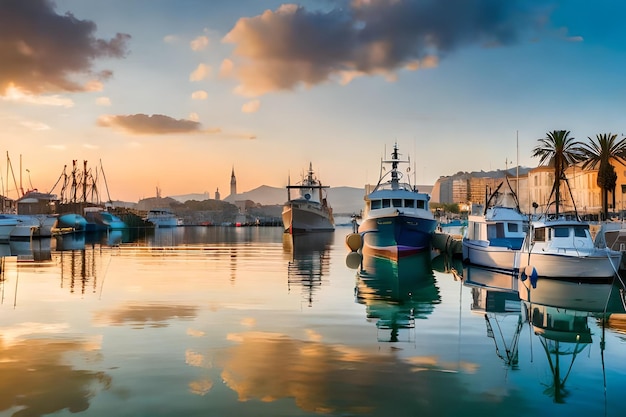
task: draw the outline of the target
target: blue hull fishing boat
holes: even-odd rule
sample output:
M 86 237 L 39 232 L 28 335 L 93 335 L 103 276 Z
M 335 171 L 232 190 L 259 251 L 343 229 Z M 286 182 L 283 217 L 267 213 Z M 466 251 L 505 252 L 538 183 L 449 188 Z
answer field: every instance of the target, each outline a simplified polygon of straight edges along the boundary
M 416 187 L 403 180 L 403 173 L 398 169 L 399 163 L 410 163 L 410 160 L 401 160 L 396 143 L 390 159 L 381 161 L 381 173 L 379 181 L 372 191 L 365 196 L 365 206 L 362 223 L 358 226 L 358 232 L 362 237 L 363 251 L 370 250 L 384 256 L 396 258 L 430 249 L 431 242 L 437 223 L 429 207 L 430 195 L 418 191 Z M 385 165 L 391 165 L 391 170 L 385 170 Z

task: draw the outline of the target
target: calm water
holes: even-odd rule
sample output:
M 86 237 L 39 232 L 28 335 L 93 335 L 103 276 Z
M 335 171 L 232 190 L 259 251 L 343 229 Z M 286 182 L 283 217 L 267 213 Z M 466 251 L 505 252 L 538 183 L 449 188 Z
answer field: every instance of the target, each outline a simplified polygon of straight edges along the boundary
M 540 281 L 529 289 L 509 277 L 456 266 L 462 275 L 450 273 L 445 259 L 409 258 L 398 263 L 349 253 L 344 243 L 349 227 L 295 242 L 279 228 L 189 228 L 163 229 L 120 245 L 63 241 L 31 248 L 27 245 L 1 246 L 4 258 L 0 313 L 0 416 L 76 415 L 95 416 L 422 416 L 556 416 L 623 415 L 626 380 L 626 319 L 618 285 L 583 285 Z M 613 313 L 604 327 L 601 318 L 605 309 Z M 523 300 L 510 290 L 519 284 Z

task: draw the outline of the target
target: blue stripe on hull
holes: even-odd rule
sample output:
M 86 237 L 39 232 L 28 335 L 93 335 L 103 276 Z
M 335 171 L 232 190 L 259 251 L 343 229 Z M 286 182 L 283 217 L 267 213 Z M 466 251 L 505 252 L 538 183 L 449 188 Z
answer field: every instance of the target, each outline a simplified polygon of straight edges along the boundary
M 422 250 L 429 249 L 431 242 L 433 233 L 436 227 L 436 221 L 429 219 L 417 219 L 412 217 L 400 216 L 395 217 L 367 219 L 363 222 L 359 228 L 359 232 L 363 235 L 364 244 L 374 248 L 383 248 L 396 247 L 400 250 Z

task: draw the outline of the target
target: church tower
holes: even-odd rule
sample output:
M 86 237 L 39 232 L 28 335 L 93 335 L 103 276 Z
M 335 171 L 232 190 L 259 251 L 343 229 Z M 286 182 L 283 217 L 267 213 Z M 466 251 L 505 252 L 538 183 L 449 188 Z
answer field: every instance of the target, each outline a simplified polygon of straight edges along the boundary
M 237 193 L 236 179 L 234 171 L 234 166 L 233 166 L 231 174 L 230 187 L 230 195 L 234 197 Z
M 216 190 L 215 195 L 215 200 L 220 200 L 219 186 Z

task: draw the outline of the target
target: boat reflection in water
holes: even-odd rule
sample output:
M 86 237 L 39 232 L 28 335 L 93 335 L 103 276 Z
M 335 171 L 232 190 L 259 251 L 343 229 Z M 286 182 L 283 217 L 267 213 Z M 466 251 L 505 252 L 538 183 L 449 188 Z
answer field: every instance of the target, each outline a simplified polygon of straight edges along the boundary
M 378 340 L 390 342 L 407 341 L 411 340 L 411 333 L 403 330 L 415 328 L 415 319 L 425 319 L 434 311 L 435 305 L 442 302 L 431 265 L 429 252 L 421 252 L 394 260 L 389 258 L 371 255 L 363 255 L 357 274 L 357 280 L 355 290 L 356 302 L 366 305 L 366 313 L 368 320 L 375 322 L 378 330 Z
M 471 308 L 472 312 L 484 315 L 488 337 L 494 340 L 496 354 L 503 362 L 506 367 L 512 369 L 519 369 L 519 339 L 523 324 L 520 299 L 518 291 L 518 278 L 510 273 L 500 272 L 475 266 L 463 266 L 463 285 L 471 288 L 472 300 Z
M 53 242 L 53 249 L 60 251 L 64 251 L 81 250 L 85 249 L 86 239 L 86 232 L 69 232 L 71 233 L 66 233 L 55 235 Z
M 334 232 L 316 232 L 312 233 L 291 234 L 287 233 L 283 233 L 283 248 L 285 252 L 290 254 L 291 258 L 288 264 L 288 285 L 290 290 L 293 285 L 302 287 L 303 296 L 306 300 L 309 307 L 312 306 L 314 292 L 322 285 L 324 277 L 329 274 L 330 256 L 330 250 L 334 237 Z
M 582 352 L 592 349 L 594 333 L 589 325 L 595 319 L 601 330 L 599 344 L 603 377 L 606 393 L 606 372 L 604 364 L 605 336 L 607 324 L 612 316 L 623 317 L 625 312 L 620 288 L 617 283 L 601 284 L 581 284 L 565 280 L 539 279 L 534 287 L 526 281 L 520 281 L 520 296 L 523 302 L 522 313 L 534 333 L 539 339 L 551 372 L 551 379 L 546 385 L 545 394 L 553 397 L 554 402 L 563 403 L 570 393 L 567 382 L 577 358 L 591 356 Z
M 5 248 L 2 252 L 6 254 L 5 256 L 16 256 L 18 261 L 33 261 L 37 262 L 48 261 L 52 260 L 51 247 L 51 238 L 36 238 L 34 239 L 25 241 L 23 240 L 10 240 L 8 245 L 4 244 Z M 9 250 L 7 254 L 6 248 L 7 246 Z

